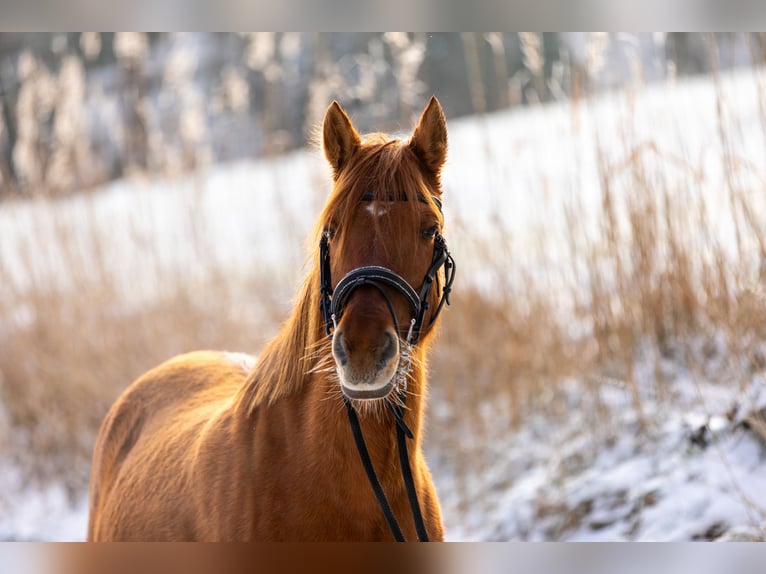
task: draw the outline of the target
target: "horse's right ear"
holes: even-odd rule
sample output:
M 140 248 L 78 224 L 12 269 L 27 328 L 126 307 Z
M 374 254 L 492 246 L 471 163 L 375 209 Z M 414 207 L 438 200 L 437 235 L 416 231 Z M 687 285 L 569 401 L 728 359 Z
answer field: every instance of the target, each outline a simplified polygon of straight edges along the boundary
M 327 109 L 323 123 L 323 145 L 325 156 L 332 167 L 336 178 L 360 143 L 361 140 L 349 117 L 337 101 L 333 101 Z

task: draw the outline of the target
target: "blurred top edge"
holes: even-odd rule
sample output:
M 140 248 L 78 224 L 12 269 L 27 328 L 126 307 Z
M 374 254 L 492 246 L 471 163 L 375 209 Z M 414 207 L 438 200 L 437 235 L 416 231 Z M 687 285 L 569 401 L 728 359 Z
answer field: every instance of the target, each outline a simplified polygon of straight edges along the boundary
M 520 30 L 549 31 L 745 31 L 763 27 L 766 22 L 766 4 L 748 0 L 733 0 L 723 3 L 712 0 L 681 0 L 671 3 L 649 0 L 639 3 L 618 2 L 607 0 L 548 0 L 532 3 L 521 0 L 479 0 L 472 2 L 457 0 L 426 0 L 419 2 L 400 0 L 350 2 L 346 0 L 291 0 L 275 3 L 261 1 L 225 0 L 216 3 L 200 0 L 171 0 L 161 3 L 139 0 L 131 4 L 90 0 L 75 0 L 65 3 L 48 0 L 10 0 L 3 5 L 0 28 L 4 31 L 124 30 L 141 31 L 239 31 L 243 29 L 298 31 L 373 31 L 400 29 L 411 31 L 516 31 Z

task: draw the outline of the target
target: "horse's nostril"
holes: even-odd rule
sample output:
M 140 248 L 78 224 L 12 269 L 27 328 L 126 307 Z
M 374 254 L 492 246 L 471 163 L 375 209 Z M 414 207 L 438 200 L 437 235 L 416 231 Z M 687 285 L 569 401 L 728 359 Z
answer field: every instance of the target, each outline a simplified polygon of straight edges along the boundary
M 398 346 L 396 338 L 387 332 L 380 335 L 379 344 L 365 347 L 360 360 L 365 360 L 374 359 L 377 352 L 375 368 L 382 371 L 395 358 L 398 352 Z M 346 367 L 349 363 L 349 356 L 354 353 L 351 343 L 345 335 L 344 331 L 338 330 L 333 334 L 332 349 L 332 354 L 341 367 Z
M 342 366 L 345 366 L 348 362 L 347 349 L 343 332 L 336 332 L 333 338 L 333 342 L 332 347 L 335 358 L 339 361 Z
M 378 367 L 382 368 L 390 362 L 395 356 L 397 352 L 397 346 L 394 337 L 389 333 L 385 333 L 385 339 L 382 346 L 382 350 L 378 362 Z

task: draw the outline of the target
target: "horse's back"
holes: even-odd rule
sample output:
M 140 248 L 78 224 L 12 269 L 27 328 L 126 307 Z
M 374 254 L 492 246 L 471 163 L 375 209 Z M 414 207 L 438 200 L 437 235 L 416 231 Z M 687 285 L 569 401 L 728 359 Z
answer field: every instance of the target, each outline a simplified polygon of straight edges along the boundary
M 131 384 L 110 409 L 102 424 L 94 453 L 90 490 L 90 519 L 88 529 L 88 540 L 133 539 L 190 539 L 195 537 L 193 507 L 189 502 L 189 484 L 193 477 L 193 462 L 206 426 L 225 418 L 255 360 L 247 355 L 207 351 L 199 351 L 177 356 L 147 372 Z M 168 523 L 168 515 L 173 517 L 172 523 Z

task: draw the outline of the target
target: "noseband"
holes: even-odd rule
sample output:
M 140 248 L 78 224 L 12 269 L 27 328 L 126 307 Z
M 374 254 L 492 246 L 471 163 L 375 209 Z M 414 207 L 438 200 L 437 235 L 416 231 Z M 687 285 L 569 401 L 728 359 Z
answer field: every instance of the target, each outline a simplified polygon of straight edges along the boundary
M 333 290 L 330 267 L 330 242 L 333 232 L 326 227 L 320 241 L 320 308 L 324 318 L 326 335 L 330 338 L 344 308 L 354 290 L 363 285 L 370 285 L 378 289 L 383 295 L 392 314 L 397 332 L 401 336 L 398 320 L 392 304 L 383 287 L 388 287 L 402 295 L 407 302 L 411 313 L 406 341 L 410 344 L 416 344 L 421 337 L 425 315 L 429 307 L 428 299 L 434 280 L 438 281 L 438 270 L 444 268 L 445 281 L 439 302 L 431 315 L 425 332 L 434 324 L 445 303 L 448 304 L 455 271 L 455 262 L 447 247 L 446 241 L 442 235 L 437 233 L 434 239 L 434 250 L 431 262 L 418 293 L 402 276 L 387 268 L 380 266 L 365 266 L 356 268 L 346 274 Z M 431 196 L 441 212 L 442 207 L 439 198 Z M 368 191 L 361 199 L 367 201 L 374 199 Z M 427 202 L 421 196 L 420 201 Z

